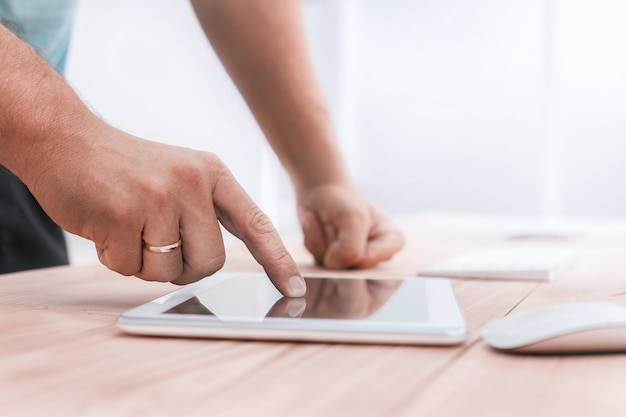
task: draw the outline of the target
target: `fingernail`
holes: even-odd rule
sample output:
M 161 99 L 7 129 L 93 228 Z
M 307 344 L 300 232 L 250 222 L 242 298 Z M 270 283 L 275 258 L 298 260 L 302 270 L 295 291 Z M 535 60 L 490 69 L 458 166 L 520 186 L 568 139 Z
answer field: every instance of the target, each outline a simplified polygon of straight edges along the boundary
M 303 298 L 296 298 L 289 301 L 287 312 L 288 316 L 294 318 L 299 318 L 303 313 L 306 307 L 306 300 Z
M 306 291 L 306 286 L 305 282 L 303 278 L 299 276 L 294 276 L 289 279 L 288 284 L 290 291 L 289 296 L 294 297 L 300 297 L 304 295 Z

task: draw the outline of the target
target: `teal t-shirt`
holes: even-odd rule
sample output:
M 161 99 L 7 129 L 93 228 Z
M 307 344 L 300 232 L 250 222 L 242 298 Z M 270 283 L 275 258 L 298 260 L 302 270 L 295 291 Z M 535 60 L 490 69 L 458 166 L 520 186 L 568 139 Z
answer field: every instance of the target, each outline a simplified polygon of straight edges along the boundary
M 0 0 L 0 21 L 18 36 L 29 44 L 52 66 L 60 73 L 64 71 L 72 26 L 72 21 L 76 5 L 78 0 Z

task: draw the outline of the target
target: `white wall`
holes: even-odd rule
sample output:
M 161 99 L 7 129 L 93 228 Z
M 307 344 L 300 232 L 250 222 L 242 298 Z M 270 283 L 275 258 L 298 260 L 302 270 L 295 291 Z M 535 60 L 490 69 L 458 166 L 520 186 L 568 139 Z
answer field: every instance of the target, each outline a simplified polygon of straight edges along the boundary
M 367 195 L 392 213 L 437 209 L 561 215 L 626 215 L 626 199 L 619 176 L 625 174 L 626 104 L 626 2 L 615 0 L 446 1 L 426 0 L 303 0 L 314 59 L 342 136 L 342 145 L 356 181 Z M 187 2 L 170 0 L 81 0 L 68 69 L 68 79 L 101 116 L 123 128 L 148 138 L 216 152 L 225 160 L 248 191 L 284 232 L 296 228 L 289 185 L 240 97 L 206 42 Z
M 479 2 L 387 1 L 364 0 L 359 3 L 358 128 L 362 145 L 359 157 L 362 186 L 372 195 L 381 198 L 390 209 L 400 211 L 433 208 L 507 211 L 532 213 L 545 212 L 584 215 L 626 215 L 626 199 L 619 176 L 624 173 L 626 126 L 626 24 L 626 3 L 618 1 L 542 1 L 508 2 L 484 0 Z M 369 176 L 365 165 L 375 167 Z M 385 176 L 379 163 L 390 171 Z
M 560 0 L 557 18 L 557 66 L 555 79 L 558 101 L 558 133 L 564 143 L 564 179 L 563 205 L 565 213 L 591 215 L 626 216 L 626 189 L 623 178 L 626 173 L 626 53 L 626 2 L 618 0 L 580 1 L 572 2 Z

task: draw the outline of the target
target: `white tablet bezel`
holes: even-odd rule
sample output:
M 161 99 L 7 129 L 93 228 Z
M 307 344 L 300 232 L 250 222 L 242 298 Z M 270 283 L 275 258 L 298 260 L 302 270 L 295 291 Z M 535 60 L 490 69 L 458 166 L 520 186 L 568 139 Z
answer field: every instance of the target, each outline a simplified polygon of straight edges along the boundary
M 221 272 L 186 286 L 152 301 L 132 309 L 120 315 L 117 321 L 118 326 L 126 332 L 139 335 L 210 338 L 233 339 L 278 340 L 325 342 L 401 344 L 436 345 L 452 345 L 461 343 L 467 339 L 468 329 L 449 280 L 444 278 L 418 277 L 406 277 L 405 280 L 419 280 L 424 284 L 429 322 L 425 323 L 387 322 L 376 324 L 347 319 L 317 319 L 311 318 L 295 319 L 274 317 L 260 321 L 235 322 L 231 321 L 220 322 L 211 316 L 188 314 L 163 314 L 168 310 L 193 297 L 198 293 L 233 277 L 247 276 L 254 279 L 268 279 L 266 275 L 258 273 L 241 273 Z

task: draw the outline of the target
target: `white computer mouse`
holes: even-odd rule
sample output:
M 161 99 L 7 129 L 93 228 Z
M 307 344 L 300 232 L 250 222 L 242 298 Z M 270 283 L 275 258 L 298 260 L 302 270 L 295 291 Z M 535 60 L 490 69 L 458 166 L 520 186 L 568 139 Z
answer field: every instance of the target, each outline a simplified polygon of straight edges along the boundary
M 626 303 L 594 301 L 566 303 L 536 308 L 510 314 L 485 326 L 482 332 L 482 339 L 494 349 L 511 352 L 530 353 L 578 353 L 626 351 Z

